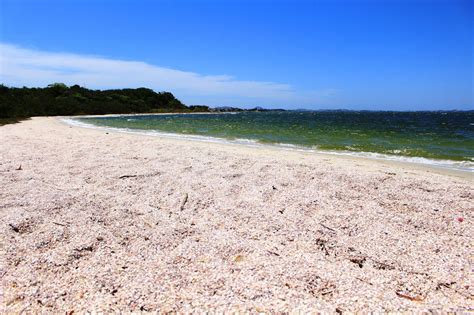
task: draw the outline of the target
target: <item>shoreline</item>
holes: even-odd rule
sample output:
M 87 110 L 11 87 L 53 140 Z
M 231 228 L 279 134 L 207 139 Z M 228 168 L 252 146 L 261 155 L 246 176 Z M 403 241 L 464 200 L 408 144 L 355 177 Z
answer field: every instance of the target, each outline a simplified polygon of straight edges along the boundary
M 200 142 L 204 142 L 223 145 L 240 146 L 257 149 L 279 150 L 283 151 L 322 155 L 331 157 L 335 157 L 360 159 L 385 163 L 392 163 L 396 165 L 432 170 L 436 170 L 448 174 L 457 175 L 468 178 L 474 173 L 474 168 L 469 161 L 469 166 L 457 165 L 465 163 L 462 161 L 440 160 L 419 157 L 414 157 L 390 155 L 370 152 L 340 151 L 334 151 L 313 149 L 302 146 L 286 144 L 272 144 L 260 143 L 254 140 L 242 139 L 231 140 L 209 136 L 180 134 L 178 133 L 169 133 L 157 131 L 151 131 L 136 129 L 118 128 L 93 125 L 75 120 L 77 118 L 81 118 L 81 116 L 62 116 L 56 118 L 61 122 L 69 126 L 99 130 L 103 131 L 144 136 L 166 138 L 182 141 Z M 106 117 L 129 116 L 144 115 L 142 114 L 120 115 L 110 114 L 112 115 L 104 115 L 86 116 L 89 117 Z M 171 115 L 175 113 L 161 113 L 157 115 Z M 223 114 L 221 113 L 199 113 L 202 114 Z M 178 114 L 189 114 L 187 113 L 177 113 Z M 224 114 L 233 114 L 230 112 Z
M 264 313 L 405 312 L 466 312 L 472 308 L 472 229 L 474 191 L 471 174 L 393 162 L 286 150 L 148 136 L 69 126 L 55 117 L 40 117 L 0 127 L 0 249 L 1 313 L 128 312 L 219 312 Z

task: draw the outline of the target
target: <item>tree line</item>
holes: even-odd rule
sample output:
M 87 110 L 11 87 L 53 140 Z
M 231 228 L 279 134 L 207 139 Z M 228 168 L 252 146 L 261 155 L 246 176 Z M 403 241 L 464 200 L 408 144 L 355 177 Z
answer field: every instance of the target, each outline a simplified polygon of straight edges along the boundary
M 147 88 L 99 90 L 91 90 L 78 85 L 68 86 L 62 83 L 53 83 L 44 88 L 19 88 L 0 85 L 0 118 L 25 118 L 35 116 L 58 116 L 81 115 L 120 114 L 141 113 L 209 111 L 208 106 L 187 106 L 180 102 L 171 92 L 156 92 Z

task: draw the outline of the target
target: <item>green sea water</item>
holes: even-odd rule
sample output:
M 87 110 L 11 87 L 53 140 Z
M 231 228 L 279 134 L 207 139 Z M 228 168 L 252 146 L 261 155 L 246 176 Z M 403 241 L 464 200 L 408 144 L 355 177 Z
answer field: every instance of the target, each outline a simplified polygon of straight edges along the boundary
M 336 152 L 377 154 L 389 157 L 405 157 L 464 162 L 469 166 L 474 162 L 474 111 L 462 112 L 384 112 L 362 111 L 283 111 L 281 112 L 253 112 L 210 114 L 184 114 L 117 116 L 80 118 L 81 122 L 103 127 L 119 128 L 124 130 L 200 136 L 204 139 L 224 139 L 230 141 L 279 145 L 290 147 Z

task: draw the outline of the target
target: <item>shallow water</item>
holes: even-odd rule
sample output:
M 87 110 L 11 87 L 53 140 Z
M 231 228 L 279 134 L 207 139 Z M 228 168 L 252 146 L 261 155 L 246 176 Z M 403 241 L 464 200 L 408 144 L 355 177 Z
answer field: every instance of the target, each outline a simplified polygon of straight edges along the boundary
M 273 144 L 326 151 L 380 154 L 389 157 L 406 157 L 463 162 L 469 166 L 474 160 L 474 112 L 386 112 L 352 111 L 288 111 L 286 112 L 253 112 L 217 114 L 208 115 L 202 114 L 185 114 L 118 116 L 79 118 L 81 122 L 98 126 L 140 131 L 153 131 L 176 134 L 193 135 L 224 139 L 234 141 Z

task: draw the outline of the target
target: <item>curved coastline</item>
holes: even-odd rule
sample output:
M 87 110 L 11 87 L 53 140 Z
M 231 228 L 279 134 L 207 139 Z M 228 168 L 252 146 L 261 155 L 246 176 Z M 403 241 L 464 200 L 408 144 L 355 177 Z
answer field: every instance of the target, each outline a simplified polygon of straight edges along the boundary
M 283 143 L 270 144 L 266 143 L 262 143 L 252 139 L 237 139 L 233 140 L 229 139 L 208 136 L 163 132 L 155 130 L 147 130 L 98 126 L 77 120 L 81 118 L 104 117 L 116 117 L 139 116 L 143 114 L 130 114 L 124 115 L 113 114 L 109 115 L 95 115 L 79 116 L 61 117 L 60 120 L 65 123 L 72 126 L 124 133 L 141 135 L 162 137 L 174 139 L 179 139 L 204 142 L 240 145 L 259 148 L 257 147 L 271 148 L 283 150 L 294 151 L 341 156 L 379 160 L 380 161 L 387 161 L 419 165 L 441 169 L 458 171 L 470 173 L 474 173 L 474 162 L 430 159 L 422 157 L 410 157 L 399 155 L 392 155 L 370 152 L 361 152 L 340 150 L 324 150 L 291 144 Z M 157 113 L 152 115 L 186 115 L 190 113 Z M 235 114 L 231 112 L 227 113 L 191 113 L 192 114 Z

